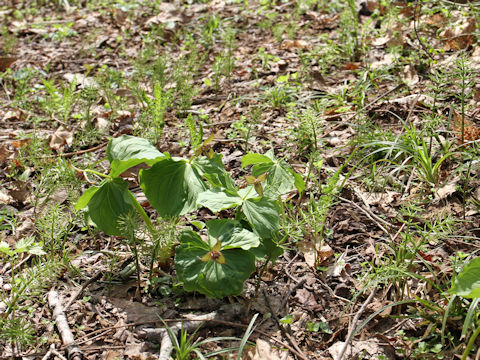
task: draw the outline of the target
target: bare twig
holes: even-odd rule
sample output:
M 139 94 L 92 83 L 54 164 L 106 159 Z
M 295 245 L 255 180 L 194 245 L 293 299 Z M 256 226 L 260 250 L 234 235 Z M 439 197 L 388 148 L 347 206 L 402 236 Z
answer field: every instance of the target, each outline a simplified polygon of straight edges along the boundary
M 279 309 L 283 309 L 285 307 L 288 300 L 291 294 L 303 285 L 305 284 L 306 280 L 306 278 L 302 278 L 304 279 L 300 279 L 292 288 L 290 288 L 283 298 L 280 306 Z
M 422 48 L 423 51 L 433 60 L 435 60 L 428 50 L 423 42 L 420 38 L 418 34 L 416 21 L 417 13 L 417 8 L 419 4 L 418 0 L 417 0 L 414 6 L 413 20 L 414 30 L 415 35 Z M 421 9 L 421 4 L 420 7 Z
M 75 152 L 61 153 L 60 154 L 43 156 L 42 158 L 46 158 L 63 157 L 67 158 L 78 155 L 86 153 L 95 151 L 100 149 L 104 147 L 108 144 L 108 142 L 104 142 L 106 143 L 103 143 L 94 147 L 88 149 L 76 151 Z
M 65 306 L 64 309 L 65 313 L 69 308 L 72 304 L 74 302 L 78 299 L 87 287 L 94 282 L 98 280 L 102 277 L 103 271 L 98 271 L 96 274 L 83 284 L 81 288 L 75 293 Z
M 374 288 L 370 294 L 359 310 L 356 314 L 352 322 L 346 339 L 342 347 L 336 360 L 342 360 L 345 354 L 349 344 L 351 341 L 355 333 L 356 327 L 357 324 L 360 318 L 360 317 L 365 310 L 368 305 L 372 300 L 376 292 Z
M 61 303 L 58 295 L 57 291 L 51 289 L 48 294 L 48 300 L 49 306 L 53 312 L 53 319 L 55 323 L 63 343 L 67 350 L 68 359 L 73 360 L 82 360 L 82 354 L 76 343 L 72 333 L 69 327 L 68 322 Z
M 337 198 L 352 205 L 361 211 L 371 220 L 376 223 L 379 228 L 383 231 L 391 238 L 391 234 L 390 233 L 383 225 L 387 226 L 388 227 L 392 227 L 392 224 L 389 223 L 378 216 L 372 212 L 362 207 L 354 202 L 344 198 L 337 195 L 335 195 Z

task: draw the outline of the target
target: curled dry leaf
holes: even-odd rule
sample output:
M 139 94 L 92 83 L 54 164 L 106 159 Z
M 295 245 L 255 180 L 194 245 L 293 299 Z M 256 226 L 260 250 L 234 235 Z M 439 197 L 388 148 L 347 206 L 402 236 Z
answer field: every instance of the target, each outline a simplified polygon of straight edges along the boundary
M 352 359 L 360 357 L 365 357 L 366 354 L 368 358 L 374 358 L 376 359 L 382 357 L 386 359 L 395 359 L 395 353 L 393 349 L 393 353 L 390 345 L 385 345 L 381 344 L 379 340 L 375 338 L 371 338 L 371 339 L 363 341 L 353 341 L 347 348 L 344 359 Z M 344 346 L 344 342 L 335 342 L 328 350 L 335 360 L 339 359 L 340 352 L 343 346 Z
M 66 146 L 70 146 L 73 142 L 73 134 L 72 132 L 67 130 L 62 126 L 60 126 L 51 137 L 50 140 L 49 145 L 52 150 L 54 150 L 59 153 L 63 151 Z
M 334 254 L 333 250 L 328 244 L 324 244 L 320 246 L 320 244 L 316 246 L 312 241 L 302 241 L 297 244 L 300 251 L 303 253 L 305 261 L 310 267 L 314 267 L 317 265 L 323 264 L 332 258 Z
M 457 191 L 457 185 L 460 179 L 459 177 L 455 177 L 447 183 L 437 190 L 435 192 L 435 201 L 438 201 L 444 199 L 453 194 Z

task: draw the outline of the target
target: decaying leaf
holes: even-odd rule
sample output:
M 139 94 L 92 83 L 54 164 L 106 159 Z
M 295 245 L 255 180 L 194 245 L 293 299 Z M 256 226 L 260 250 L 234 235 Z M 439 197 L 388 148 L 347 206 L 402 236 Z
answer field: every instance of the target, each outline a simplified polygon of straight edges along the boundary
M 365 358 L 365 355 L 368 354 L 368 358 L 376 359 L 382 357 L 386 359 L 392 360 L 396 358 L 393 350 L 393 353 L 390 345 L 385 345 L 381 344 L 379 340 L 375 338 L 371 338 L 371 339 L 363 341 L 352 341 L 351 345 L 348 346 L 343 358 L 346 359 L 354 359 L 360 357 Z M 329 353 L 333 356 L 334 360 L 339 359 L 340 352 L 344 345 L 344 342 L 337 342 L 328 348 Z
M 73 134 L 72 132 L 67 130 L 62 126 L 60 126 L 51 137 L 50 140 L 49 145 L 52 150 L 54 150 L 59 153 L 63 151 L 66 146 L 70 146 L 73 142 Z
M 462 17 L 455 23 L 451 25 L 451 27 L 441 32 L 440 36 L 444 41 L 444 51 L 455 51 L 465 49 L 473 44 L 475 39 L 473 33 L 476 27 L 476 23 L 474 18 L 466 18 Z
M 242 355 L 242 359 L 249 360 L 280 360 L 281 358 L 278 350 L 272 348 L 272 346 L 267 342 L 261 339 L 256 339 L 256 346 L 247 348 Z
M 17 59 L 18 58 L 12 57 L 0 57 L 0 72 L 3 72 L 9 68 Z

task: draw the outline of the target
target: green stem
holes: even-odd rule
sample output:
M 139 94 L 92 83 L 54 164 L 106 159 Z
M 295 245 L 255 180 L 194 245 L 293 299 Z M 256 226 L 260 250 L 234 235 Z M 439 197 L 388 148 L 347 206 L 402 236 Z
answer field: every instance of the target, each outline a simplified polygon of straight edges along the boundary
M 462 356 L 461 360 L 466 360 L 474 344 L 476 339 L 480 333 L 480 326 L 477 326 L 476 330 L 475 331 L 470 338 L 468 342 L 465 350 Z
M 98 176 L 104 178 L 111 179 L 113 178 L 109 175 L 104 174 L 94 170 L 90 169 L 85 169 L 83 170 L 79 169 L 77 170 L 82 171 L 94 174 Z M 76 171 L 77 169 L 76 167 L 72 165 L 72 166 Z
M 134 195 L 129 191 L 127 191 L 131 199 L 134 206 L 144 221 L 150 233 L 153 237 L 155 237 L 156 231 L 154 226 L 149 217 Z

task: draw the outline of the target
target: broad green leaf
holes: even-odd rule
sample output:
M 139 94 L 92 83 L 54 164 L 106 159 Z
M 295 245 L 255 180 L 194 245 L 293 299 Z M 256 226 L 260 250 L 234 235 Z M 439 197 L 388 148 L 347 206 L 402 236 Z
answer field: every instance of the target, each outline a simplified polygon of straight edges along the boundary
M 106 154 L 111 166 L 110 176 L 114 177 L 118 176 L 128 169 L 141 163 L 145 163 L 151 166 L 165 156 L 159 151 L 149 142 L 145 139 L 127 135 L 122 135 L 121 137 L 112 139 L 109 143 L 106 150 Z
M 207 260 L 206 254 L 212 251 L 219 242 L 217 241 L 211 246 L 202 240 L 198 234 L 189 230 L 183 232 L 179 237 L 180 246 L 176 249 L 175 262 L 176 270 L 179 278 L 184 284 L 184 289 L 188 291 L 197 291 L 212 297 L 220 298 L 231 295 L 236 295 L 241 293 L 243 289 L 243 283 L 255 269 L 255 257 L 248 251 L 238 248 L 234 248 L 226 249 L 222 241 L 220 252 L 223 257 L 221 263 L 212 259 L 208 261 L 202 261 L 202 259 Z M 211 222 L 207 222 L 207 227 L 219 232 L 221 228 L 226 229 L 230 226 L 226 223 L 208 224 Z M 226 220 L 234 224 L 237 222 Z
M 226 189 L 235 191 L 236 187 L 234 182 L 229 173 L 226 172 L 222 174 L 203 174 L 203 176 L 209 184 L 213 187 L 225 188 Z
M 222 210 L 228 209 L 242 204 L 242 198 L 237 195 L 234 191 L 226 190 L 219 188 L 214 188 L 199 194 L 197 201 L 198 205 L 205 207 L 212 211 L 212 212 L 217 213 Z
M 86 207 L 95 193 L 99 190 L 101 186 L 93 186 L 89 188 L 80 196 L 80 197 L 74 207 L 76 210 L 80 210 Z
M 221 175 L 226 173 L 224 165 L 222 161 L 222 155 L 220 154 L 214 153 L 212 158 L 208 158 L 207 156 L 198 156 L 192 159 L 192 166 L 198 171 L 200 175 L 209 174 L 216 174 Z
M 241 167 L 244 168 L 249 165 L 261 164 L 262 163 L 273 163 L 272 159 L 265 155 L 263 155 L 256 153 L 247 153 L 249 154 L 244 155 L 241 160 Z
M 207 189 L 197 170 L 190 164 L 186 161 L 182 159 L 178 160 L 169 158 L 166 158 L 154 164 L 150 169 L 140 171 L 140 185 L 147 198 L 161 217 L 172 217 L 185 214 L 197 208 L 197 196 Z
M 300 175 L 297 176 L 286 162 L 282 160 L 277 160 L 274 155 L 273 150 L 270 150 L 264 155 L 249 153 L 242 158 L 242 167 L 249 165 L 254 165 L 252 168 L 252 173 L 253 177 L 257 178 L 263 174 L 267 174 L 266 184 L 263 184 L 264 190 L 264 195 L 275 198 L 292 190 L 295 186 L 299 192 L 303 191 L 305 187 L 303 180 Z
M 44 251 L 43 250 L 41 245 L 39 244 L 35 244 L 29 248 L 27 252 L 30 254 L 40 256 L 48 254 Z
M 468 298 L 476 298 L 480 297 L 480 257 L 477 257 L 464 267 L 460 274 L 456 278 L 452 288 L 448 290 L 449 293 Z
M 246 250 L 260 246 L 260 240 L 258 236 L 250 231 L 247 230 L 241 226 L 240 222 L 228 219 L 215 219 L 207 222 L 206 224 L 208 231 L 210 244 L 216 244 L 219 240 L 222 244 L 222 249 L 239 248 Z
M 125 216 L 130 212 L 136 211 L 132 199 L 128 189 L 128 183 L 120 178 L 115 179 L 105 181 L 101 186 L 93 187 L 96 190 L 86 190 L 90 193 L 82 200 L 82 204 L 88 197 L 88 202 L 85 213 L 88 221 L 94 225 L 100 230 L 103 230 L 107 235 L 122 236 L 124 232 L 118 223 L 120 218 Z M 79 207 L 77 202 L 78 209 Z
M 276 242 L 269 238 L 264 238 L 259 246 L 255 248 L 249 249 L 255 256 L 258 261 L 267 257 L 273 263 L 279 256 L 283 254 L 284 250 L 281 246 L 279 246 Z
M 253 227 L 254 232 L 264 239 L 272 238 L 275 232 L 279 230 L 280 226 L 280 217 L 279 208 L 277 201 L 264 197 L 259 198 L 251 198 L 244 201 L 242 206 L 242 210 L 248 221 Z

